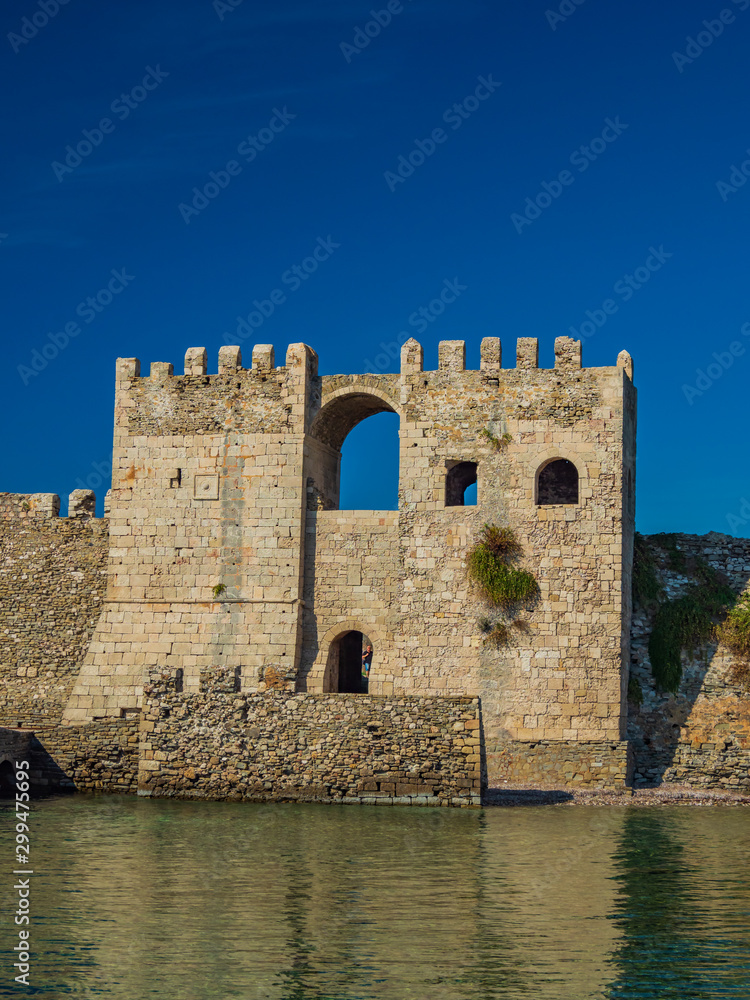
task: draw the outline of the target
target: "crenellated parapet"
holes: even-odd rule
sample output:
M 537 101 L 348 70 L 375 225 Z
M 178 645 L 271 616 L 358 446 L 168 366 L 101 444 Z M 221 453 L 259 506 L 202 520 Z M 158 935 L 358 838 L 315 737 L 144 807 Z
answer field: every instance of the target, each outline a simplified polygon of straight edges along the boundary
M 60 495 L 49 493 L 22 494 L 0 493 L 0 520 L 9 521 L 31 522 L 44 519 L 57 519 L 64 521 L 71 519 L 84 519 L 95 518 L 96 497 L 94 491 L 78 489 L 69 494 L 67 517 L 60 518 Z
M 182 374 L 176 373 L 172 362 L 151 362 L 148 374 L 142 374 L 139 359 L 118 359 L 116 421 L 119 433 L 126 436 L 223 433 L 229 430 L 289 434 L 314 433 L 330 420 L 318 420 L 319 410 L 348 387 L 352 393 L 362 390 L 353 415 L 333 436 L 343 438 L 360 419 L 386 408 L 403 414 L 408 408 L 419 409 L 429 395 L 445 385 L 492 405 L 498 395 L 534 391 L 535 412 L 539 411 L 540 393 L 559 401 L 560 394 L 583 396 L 602 376 L 623 373 L 632 381 L 632 362 L 624 351 L 611 368 L 582 368 L 581 342 L 567 337 L 556 338 L 554 368 L 539 368 L 539 344 L 537 338 L 518 338 L 514 367 L 504 367 L 501 339 L 492 337 L 482 339 L 480 370 L 466 369 L 466 342 L 457 340 L 439 342 L 437 370 L 425 370 L 423 347 L 413 338 L 402 345 L 400 372 L 319 376 L 317 354 L 305 344 L 290 344 L 283 365 L 277 365 L 273 345 L 254 345 L 249 366 L 245 367 L 240 346 L 221 346 L 215 370 L 210 371 L 205 347 L 191 347 L 186 351 Z M 569 416 L 589 418 L 595 409 L 590 398 L 567 408 Z M 327 429 L 320 438 L 325 444 L 332 435 Z M 454 398 L 443 401 L 452 407 Z

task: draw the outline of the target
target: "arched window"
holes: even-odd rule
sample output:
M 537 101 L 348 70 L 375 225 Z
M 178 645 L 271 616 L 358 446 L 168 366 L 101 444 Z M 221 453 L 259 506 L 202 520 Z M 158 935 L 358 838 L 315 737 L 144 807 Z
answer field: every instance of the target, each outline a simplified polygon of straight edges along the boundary
M 447 471 L 445 487 L 445 507 L 466 506 L 476 506 L 476 491 L 469 489 L 477 483 L 477 463 L 469 461 L 447 462 Z
M 538 474 L 537 493 L 537 505 L 575 504 L 579 503 L 579 478 L 578 471 L 573 462 L 565 459 L 554 459 L 541 468 Z
M 399 485 L 399 417 L 395 414 L 386 412 L 375 415 L 358 424 L 348 435 L 341 448 L 339 510 L 397 510 Z

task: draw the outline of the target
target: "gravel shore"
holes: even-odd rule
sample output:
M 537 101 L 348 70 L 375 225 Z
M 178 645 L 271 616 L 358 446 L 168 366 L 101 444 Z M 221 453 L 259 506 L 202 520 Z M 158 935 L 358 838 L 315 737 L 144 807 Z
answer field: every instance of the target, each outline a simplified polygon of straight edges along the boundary
M 563 788 L 531 789 L 518 785 L 507 785 L 489 789 L 484 798 L 484 805 L 505 807 L 516 806 L 561 805 L 626 806 L 648 807 L 666 805 L 715 806 L 750 806 L 750 795 L 722 790 L 697 790 L 686 786 L 672 785 L 655 788 L 648 788 L 613 790 L 596 789 L 578 790 Z

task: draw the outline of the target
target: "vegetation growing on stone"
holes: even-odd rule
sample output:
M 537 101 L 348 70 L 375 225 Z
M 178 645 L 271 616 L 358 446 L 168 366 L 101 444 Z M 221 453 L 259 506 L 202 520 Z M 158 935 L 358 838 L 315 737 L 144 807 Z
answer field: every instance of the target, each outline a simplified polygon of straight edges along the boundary
M 213 588 L 213 593 L 214 597 L 218 597 L 222 595 L 226 590 L 226 586 L 222 583 L 218 583 Z
M 482 618 L 479 622 L 480 629 L 485 635 L 485 643 L 499 649 L 510 644 L 512 628 L 522 631 L 526 628 L 525 623 L 516 617 L 517 611 L 534 603 L 540 593 L 537 581 L 530 572 L 513 565 L 522 555 L 522 549 L 511 529 L 485 523 L 478 541 L 467 555 L 467 570 L 469 577 L 486 602 L 502 611 L 502 618 Z
M 627 693 L 628 701 L 637 706 L 641 705 L 643 701 L 643 693 L 641 685 L 637 677 L 630 675 L 628 683 L 628 688 Z
M 684 649 L 692 657 L 699 646 L 715 638 L 717 622 L 726 614 L 727 608 L 735 601 L 735 593 L 713 568 L 701 560 L 696 560 L 695 571 L 698 582 L 690 586 L 685 594 L 661 604 L 656 613 L 648 646 L 653 676 L 659 688 L 665 691 L 674 692 L 678 690 L 682 674 L 681 654 Z M 684 571 L 688 568 L 685 560 Z
M 482 530 L 479 540 L 469 552 L 467 558 L 467 565 L 469 576 L 487 602 L 494 606 L 506 609 L 532 601 L 538 594 L 538 585 L 532 574 L 512 564 L 521 556 L 521 548 L 511 529 L 486 524 Z
M 660 599 L 663 589 L 659 581 L 656 571 L 656 560 L 647 539 L 636 531 L 634 539 L 633 578 L 633 600 L 643 607 L 647 607 Z
M 653 536 L 653 541 L 666 553 L 668 566 L 671 570 L 679 573 L 683 573 L 687 572 L 688 568 L 687 560 L 685 554 L 677 545 L 677 536 L 673 533 L 660 533 Z
M 510 443 L 512 439 L 511 435 L 507 432 L 503 433 L 500 437 L 497 437 L 490 428 L 484 428 L 480 430 L 480 436 L 484 437 L 495 451 L 500 451 Z
M 723 622 L 716 630 L 716 635 L 719 641 L 728 649 L 741 659 L 734 667 L 734 675 L 736 680 L 745 684 L 750 684 L 750 592 L 746 592 L 739 597 Z
M 485 637 L 485 643 L 496 648 L 502 648 L 510 644 L 510 626 L 504 621 L 493 621 L 488 618 L 482 618 L 479 622 L 479 627 Z

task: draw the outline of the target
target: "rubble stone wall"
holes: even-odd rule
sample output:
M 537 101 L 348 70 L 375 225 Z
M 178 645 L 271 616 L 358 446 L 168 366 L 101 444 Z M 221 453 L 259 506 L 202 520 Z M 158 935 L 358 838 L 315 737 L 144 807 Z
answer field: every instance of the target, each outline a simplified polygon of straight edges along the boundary
M 34 727 L 38 722 L 51 723 L 60 719 L 101 612 L 106 583 L 106 564 L 109 541 L 107 522 L 73 510 L 73 516 L 59 518 L 59 497 L 49 494 L 24 495 L 0 493 L 0 725 Z
M 488 761 L 489 766 L 497 777 L 492 786 L 501 788 L 506 783 L 533 788 L 556 787 L 617 789 L 630 786 L 634 764 L 628 741 L 587 743 L 583 742 L 543 741 L 536 743 L 509 741 L 499 746 Z
M 234 693 L 232 672 L 218 669 L 204 673 L 200 693 L 177 692 L 172 672 L 153 671 L 146 686 L 141 727 L 140 795 L 189 798 L 275 800 L 285 799 L 336 802 L 461 806 L 480 805 L 481 790 L 480 716 L 477 698 L 402 698 L 359 695 L 297 695 L 279 691 L 252 694 Z
M 729 651 L 713 642 L 691 655 L 686 651 L 682 658 L 682 681 L 674 695 L 656 689 L 648 653 L 648 641 L 653 620 L 653 610 L 636 607 L 633 619 L 631 675 L 639 684 L 642 695 L 642 704 L 630 700 L 628 734 L 633 745 L 636 761 L 634 778 L 636 786 L 676 783 L 699 788 L 750 790 L 750 690 L 733 675 L 738 660 Z M 696 581 L 693 560 L 701 559 L 720 573 L 738 593 L 750 586 L 750 540 L 714 533 L 703 536 L 684 535 L 650 536 L 646 539 L 657 561 L 657 575 L 668 598 L 680 597 Z M 684 569 L 674 569 L 675 559 L 669 552 L 674 547 L 686 560 Z
M 128 720 L 110 720 L 92 723 L 82 727 L 54 726 L 39 726 L 33 730 L 17 730 L 0 727 L 0 763 L 4 760 L 27 760 L 30 765 L 29 771 L 32 797 L 62 792 L 89 791 L 112 793 L 135 793 L 137 786 L 138 754 L 138 719 Z

